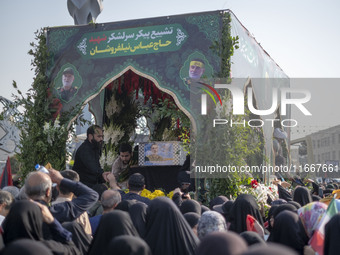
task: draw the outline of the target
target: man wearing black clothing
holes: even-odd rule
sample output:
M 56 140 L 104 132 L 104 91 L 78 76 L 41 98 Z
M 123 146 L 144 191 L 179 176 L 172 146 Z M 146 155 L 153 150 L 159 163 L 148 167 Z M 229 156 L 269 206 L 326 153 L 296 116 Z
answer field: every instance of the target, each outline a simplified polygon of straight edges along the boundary
M 129 178 L 128 183 L 128 187 L 129 191 L 127 194 L 118 187 L 116 181 L 114 174 L 110 173 L 107 177 L 109 181 L 111 189 L 113 190 L 117 190 L 121 195 L 121 199 L 122 201 L 127 200 L 136 200 L 140 202 L 142 202 L 148 205 L 150 204 L 151 200 L 147 198 L 140 195 L 142 191 L 145 187 L 145 180 L 144 176 L 139 173 L 132 174 Z
M 135 173 L 129 177 L 128 184 L 129 191 L 128 193 L 123 195 L 122 197 L 122 201 L 127 200 L 136 200 L 144 203 L 148 205 L 149 205 L 151 201 L 148 198 L 140 196 L 140 195 L 142 191 L 145 187 L 145 180 L 144 176 L 139 173 Z
M 106 182 L 103 176 L 103 170 L 101 167 L 99 162 L 103 140 L 103 132 L 102 128 L 96 125 L 93 125 L 87 129 L 87 138 L 81 145 L 76 152 L 75 157 L 73 169 L 79 174 L 80 180 L 81 182 L 90 187 L 100 183 L 104 183 Z

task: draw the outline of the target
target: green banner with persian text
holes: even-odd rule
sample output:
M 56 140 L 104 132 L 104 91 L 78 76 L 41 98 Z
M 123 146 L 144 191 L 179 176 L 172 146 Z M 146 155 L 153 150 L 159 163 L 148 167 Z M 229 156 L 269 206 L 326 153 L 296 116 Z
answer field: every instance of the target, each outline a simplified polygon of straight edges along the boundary
M 114 89 L 140 88 L 140 91 L 136 91 L 136 97 L 143 101 L 144 94 L 153 93 L 147 84 L 142 83 L 143 79 L 154 84 L 158 89 L 172 97 L 180 108 L 188 116 L 195 116 L 196 112 L 190 108 L 190 93 L 195 90 L 193 81 L 214 76 L 221 68 L 221 58 L 219 52 L 212 47 L 220 42 L 224 13 L 220 11 L 208 12 L 132 20 L 82 26 L 73 26 L 46 28 L 47 34 L 47 44 L 50 58 L 46 72 L 52 93 L 59 101 L 62 107 L 58 108 L 60 112 L 71 112 L 75 117 L 78 109 L 87 103 L 91 103 L 91 110 L 95 108 L 94 115 L 97 120 L 103 118 L 103 97 L 109 88 Z M 140 79 L 128 80 L 123 79 L 128 72 L 132 72 L 138 75 Z
M 125 56 L 175 51 L 181 48 L 188 37 L 188 33 L 183 28 L 180 24 L 172 24 L 166 25 L 152 26 L 140 28 L 131 28 L 84 34 L 84 35 L 77 44 L 77 49 L 82 57 L 89 59 L 94 58 L 101 58 Z

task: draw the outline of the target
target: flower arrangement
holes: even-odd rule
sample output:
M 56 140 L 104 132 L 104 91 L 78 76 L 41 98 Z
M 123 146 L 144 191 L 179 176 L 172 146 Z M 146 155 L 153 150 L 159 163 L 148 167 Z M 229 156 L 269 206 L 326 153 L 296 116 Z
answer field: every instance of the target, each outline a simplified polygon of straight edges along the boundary
M 106 114 L 108 118 L 111 118 L 115 113 L 120 112 L 122 108 L 125 105 L 120 105 L 118 104 L 116 99 L 114 98 L 116 97 L 111 97 L 110 101 L 107 104 L 105 108 Z M 117 81 L 116 79 L 115 83 Z
M 173 191 L 167 194 L 161 190 L 157 189 L 152 192 L 146 189 L 143 189 L 140 195 L 143 197 L 149 198 L 151 200 L 156 199 L 154 198 L 166 196 L 171 199 L 172 199 L 173 193 Z M 129 189 L 125 189 L 124 192 L 127 193 L 129 192 Z
M 100 160 L 100 164 L 104 171 L 110 171 L 112 165 L 117 157 L 117 153 L 116 148 L 118 145 L 118 143 L 124 135 L 124 131 L 122 130 L 121 129 L 119 125 L 111 125 L 109 126 L 104 126 L 104 133 L 103 131 L 104 137 L 104 149 L 105 153 L 102 153 Z
M 59 117 L 53 122 L 55 123 L 47 122 L 44 123 L 43 132 L 47 137 L 47 140 L 48 144 L 52 146 L 54 143 L 56 141 L 64 136 L 65 132 L 67 132 L 65 126 L 60 126 Z
M 112 166 L 114 162 L 117 157 L 117 153 L 114 152 L 116 151 L 110 150 L 106 153 L 106 155 L 103 153 L 101 156 L 99 161 L 101 166 L 104 170 L 105 171 L 110 171 Z
M 171 200 L 174 194 L 174 191 L 171 191 L 171 192 L 167 194 L 167 198 L 168 196 Z
M 259 205 L 259 206 L 263 205 L 266 212 L 270 207 L 267 203 L 268 195 L 272 200 L 276 200 L 279 199 L 277 186 L 272 184 L 270 185 L 266 185 L 259 183 L 255 180 L 251 180 L 250 184 L 251 188 L 249 186 L 241 185 L 239 188 L 240 194 L 249 194 L 253 195 L 256 201 Z
M 118 143 L 120 140 L 124 135 L 124 131 L 122 130 L 121 129 L 119 125 L 112 125 L 108 126 L 104 126 L 104 133 L 103 131 L 104 137 L 104 143 L 110 143 L 114 145 L 118 144 Z

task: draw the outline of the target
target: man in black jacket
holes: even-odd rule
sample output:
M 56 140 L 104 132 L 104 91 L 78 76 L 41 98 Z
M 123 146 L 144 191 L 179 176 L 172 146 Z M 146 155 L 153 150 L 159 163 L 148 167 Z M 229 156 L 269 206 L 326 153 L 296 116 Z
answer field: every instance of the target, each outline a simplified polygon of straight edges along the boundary
M 99 161 L 100 157 L 103 140 L 103 131 L 101 127 L 97 125 L 93 125 L 87 129 L 87 138 L 81 145 L 76 152 L 75 157 L 73 168 L 79 175 L 81 182 L 90 187 L 100 183 L 104 183 L 106 182 L 103 176 L 103 170 L 100 165 Z

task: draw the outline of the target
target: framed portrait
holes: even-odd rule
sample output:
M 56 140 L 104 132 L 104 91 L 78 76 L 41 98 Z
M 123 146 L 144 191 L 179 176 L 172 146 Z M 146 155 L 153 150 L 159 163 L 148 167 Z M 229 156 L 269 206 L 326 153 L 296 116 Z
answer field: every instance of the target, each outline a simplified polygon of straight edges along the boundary
M 173 165 L 183 165 L 186 155 L 182 147 L 180 142 L 174 141 L 175 142 L 169 141 L 164 142 L 157 142 L 139 143 L 139 159 L 138 161 L 140 166 L 155 166 L 168 165 L 166 166 Z
M 61 102 L 67 103 L 73 100 L 77 95 L 79 90 L 82 85 L 82 79 L 77 69 L 73 64 L 67 63 L 61 67 L 54 81 L 54 87 L 57 92 L 57 96 L 63 101 Z

